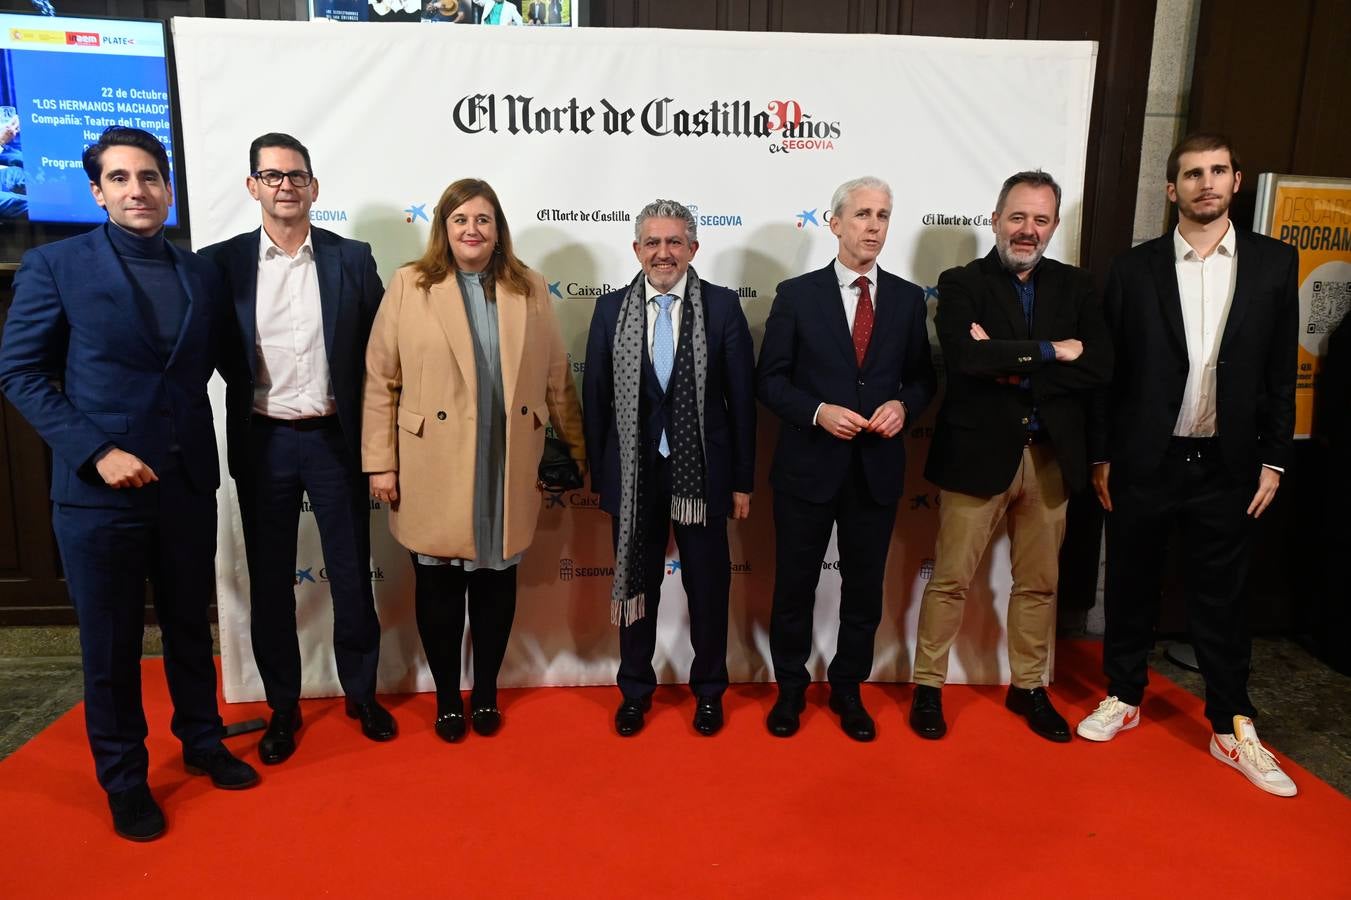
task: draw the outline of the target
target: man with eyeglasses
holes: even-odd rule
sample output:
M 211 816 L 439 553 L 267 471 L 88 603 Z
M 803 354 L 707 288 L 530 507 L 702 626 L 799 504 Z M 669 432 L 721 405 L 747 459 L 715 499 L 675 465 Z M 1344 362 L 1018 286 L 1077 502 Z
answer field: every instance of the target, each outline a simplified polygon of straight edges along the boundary
M 380 632 L 370 581 L 367 483 L 359 461 L 365 347 L 383 289 L 369 245 L 310 226 L 309 211 L 320 190 L 305 146 L 289 134 L 267 133 L 252 141 L 245 187 L 261 207 L 262 227 L 201 250 L 221 267 L 232 298 L 244 356 L 226 390 L 228 466 L 237 485 L 250 579 L 252 649 L 273 715 L 258 748 L 263 764 L 279 764 L 293 754 L 300 725 L 301 659 L 296 629 L 295 579 L 298 526 L 303 494 L 307 494 L 317 523 L 333 607 L 334 657 L 349 716 L 360 720 L 363 735 L 378 742 L 393 739 L 397 730 L 393 717 L 375 698 Z

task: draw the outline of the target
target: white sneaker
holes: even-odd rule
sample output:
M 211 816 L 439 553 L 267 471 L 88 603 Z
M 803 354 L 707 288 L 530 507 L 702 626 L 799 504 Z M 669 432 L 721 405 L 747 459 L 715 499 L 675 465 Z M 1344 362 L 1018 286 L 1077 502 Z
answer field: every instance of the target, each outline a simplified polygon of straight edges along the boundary
M 1293 781 L 1284 773 L 1274 757 L 1260 742 L 1251 719 L 1245 716 L 1234 716 L 1234 734 L 1213 734 L 1210 743 L 1210 753 L 1217 759 L 1236 769 L 1258 788 L 1278 796 L 1289 797 L 1297 795 L 1297 788 Z
M 1108 696 L 1098 706 L 1095 711 L 1081 721 L 1076 729 L 1078 736 L 1093 741 L 1102 742 L 1111 741 L 1119 732 L 1137 727 L 1140 719 L 1139 707 L 1126 704 L 1114 696 Z

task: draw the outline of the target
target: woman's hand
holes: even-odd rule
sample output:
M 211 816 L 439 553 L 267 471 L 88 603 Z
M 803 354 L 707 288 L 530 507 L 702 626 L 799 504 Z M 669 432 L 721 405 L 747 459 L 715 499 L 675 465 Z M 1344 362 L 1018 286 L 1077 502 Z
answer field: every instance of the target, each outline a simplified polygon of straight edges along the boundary
M 378 501 L 386 503 L 392 508 L 396 507 L 399 499 L 397 470 L 378 473 L 369 474 L 370 495 Z

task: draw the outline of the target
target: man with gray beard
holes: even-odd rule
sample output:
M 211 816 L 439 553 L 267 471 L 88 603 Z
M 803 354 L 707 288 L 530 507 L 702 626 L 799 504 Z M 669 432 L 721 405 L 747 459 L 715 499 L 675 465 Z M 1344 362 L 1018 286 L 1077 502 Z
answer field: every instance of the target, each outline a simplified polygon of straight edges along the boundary
M 1008 603 L 1007 627 L 1011 682 L 1005 706 L 1026 718 L 1033 732 L 1052 741 L 1069 742 L 1071 732 L 1046 695 L 1050 642 L 1054 628 L 1059 556 L 1069 492 L 1087 485 L 1085 418 L 1092 389 L 1109 381 L 1113 349 L 1088 272 L 1042 256 L 1059 223 L 1060 188 L 1049 174 L 1039 170 L 1016 173 L 1004 182 L 991 220 L 997 246 L 986 256 L 941 274 L 935 323 L 947 371 L 946 395 L 938 416 L 924 476 L 941 488 L 935 567 L 923 595 L 914 668 L 916 687 L 909 723 L 920 736 L 935 740 L 947 733 L 940 700 L 951 646 L 959 629 L 968 588 L 1000 520 L 1006 517 L 1011 550 L 1013 584 Z

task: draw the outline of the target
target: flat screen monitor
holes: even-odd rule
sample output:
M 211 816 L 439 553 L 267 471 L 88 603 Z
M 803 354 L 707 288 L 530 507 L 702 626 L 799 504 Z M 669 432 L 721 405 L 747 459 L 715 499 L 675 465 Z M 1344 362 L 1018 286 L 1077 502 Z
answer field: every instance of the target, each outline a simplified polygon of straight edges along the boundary
M 63 17 L 0 13 L 0 180 L 0 240 L 8 254 L 40 225 L 58 226 L 52 236 L 59 236 L 68 227 L 104 222 L 107 214 L 94 201 L 82 164 L 82 152 L 109 125 L 137 126 L 156 135 L 168 148 L 172 177 L 176 166 L 165 29 L 162 21 Z M 178 224 L 178 209 L 171 206 L 168 226 Z

